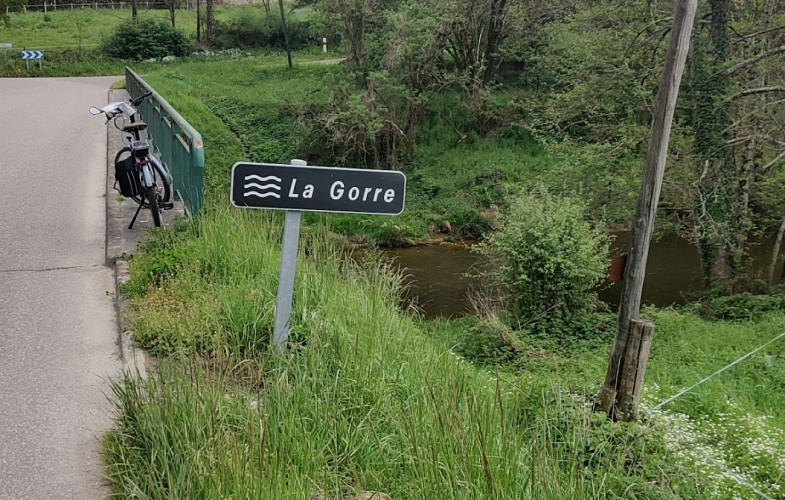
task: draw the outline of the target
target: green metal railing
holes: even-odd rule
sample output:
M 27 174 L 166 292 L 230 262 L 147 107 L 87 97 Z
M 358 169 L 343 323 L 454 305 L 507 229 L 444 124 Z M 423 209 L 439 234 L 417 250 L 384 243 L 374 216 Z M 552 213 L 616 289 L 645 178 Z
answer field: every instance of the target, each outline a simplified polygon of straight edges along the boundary
M 144 101 L 138 108 L 142 118 L 148 125 L 147 132 L 162 161 L 173 177 L 174 190 L 183 201 L 189 215 L 199 215 L 203 205 L 203 177 L 205 161 L 202 136 L 165 100 L 146 82 L 130 68 L 126 67 L 126 89 L 133 98 L 148 92 L 152 92 L 152 96 Z

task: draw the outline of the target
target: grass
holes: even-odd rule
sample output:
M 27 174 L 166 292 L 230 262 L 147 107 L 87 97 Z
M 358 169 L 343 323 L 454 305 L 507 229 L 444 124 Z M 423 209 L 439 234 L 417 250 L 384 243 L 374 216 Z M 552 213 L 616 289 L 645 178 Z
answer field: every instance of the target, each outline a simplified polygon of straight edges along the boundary
M 356 267 L 345 260 L 324 231 L 313 228 L 305 235 L 299 260 L 292 324 L 292 346 L 286 356 L 268 350 L 278 264 L 281 221 L 279 215 L 217 208 L 209 217 L 154 234 L 134 260 L 128 292 L 134 297 L 135 341 L 165 359 L 148 381 L 130 378 L 115 386 L 119 420 L 105 444 L 109 474 L 120 496 L 141 495 L 153 498 L 304 498 L 320 491 L 332 498 L 379 490 L 395 498 L 594 498 L 599 497 L 702 498 L 749 493 L 700 460 L 693 451 L 709 449 L 730 466 L 756 471 L 750 479 L 775 494 L 785 426 L 777 389 L 785 383 L 785 344 L 776 345 L 639 424 L 612 424 L 592 411 L 592 400 L 602 380 L 612 335 L 608 332 L 583 341 L 554 343 L 553 338 L 521 337 L 530 349 L 519 368 L 480 366 L 456 354 L 470 321 L 425 323 L 401 314 L 397 308 L 399 277 L 372 259 Z M 648 311 L 657 324 L 645 398 L 649 407 L 785 330 L 785 316 L 770 313 L 759 323 L 707 322 L 686 311 Z
M 281 214 L 231 209 L 225 201 L 229 166 L 240 157 L 279 154 L 277 162 L 297 153 L 298 138 L 293 136 L 287 107 L 312 98 L 316 103 L 334 68 L 302 68 L 288 73 L 264 57 L 245 60 L 242 66 L 226 60 L 208 65 L 190 63 L 149 73 L 148 80 L 203 133 L 206 142 L 209 209 L 203 218 L 153 232 L 132 261 L 132 278 L 125 290 L 132 298 L 135 341 L 161 358 L 147 381 L 131 376 L 113 385 L 118 424 L 105 439 L 106 470 L 117 497 L 172 498 L 336 498 L 361 498 L 364 492 L 380 491 L 394 498 L 748 498 L 751 491 L 733 481 L 718 463 L 733 469 L 770 496 L 781 499 L 785 421 L 781 403 L 785 382 L 785 343 L 780 342 L 634 424 L 613 424 L 592 410 L 593 400 L 603 379 L 613 327 L 599 327 L 579 339 L 566 332 L 516 332 L 515 352 L 504 364 L 477 358 L 479 338 L 480 319 L 428 322 L 402 314 L 398 309 L 400 277 L 372 256 L 357 265 L 344 258 L 346 242 L 332 234 L 338 218 L 315 215 L 304 228 L 296 281 L 290 350 L 284 355 L 268 350 L 280 254 Z M 782 312 L 764 312 L 754 321 L 705 321 L 690 310 L 646 310 L 645 314 L 657 324 L 644 397 L 644 411 L 785 330 Z M 479 171 L 492 174 L 494 164 L 528 174 L 559 168 L 533 146 L 523 159 L 479 143 L 438 151 L 438 144 L 426 145 L 422 155 L 437 160 L 425 167 L 447 178 L 451 163 L 482 161 L 479 151 L 494 152 L 506 162 L 490 161 Z M 459 191 L 463 180 L 457 175 L 446 183 Z
M 441 233 L 448 233 L 451 238 L 477 238 L 490 229 L 495 210 L 505 205 L 507 198 L 539 183 L 544 183 L 555 190 L 587 197 L 595 188 L 576 182 L 565 184 L 570 179 L 594 179 L 584 171 L 591 167 L 562 162 L 557 155 L 551 155 L 526 132 L 513 126 L 499 137 L 462 139 L 452 128 L 435 125 L 441 113 L 440 107 L 449 106 L 449 98 L 435 104 L 413 160 L 402 169 L 408 176 L 406 210 L 401 216 L 390 218 L 374 216 L 336 215 L 331 218 L 331 227 L 338 232 L 368 243 L 396 246 L 427 241 Z M 222 151 L 228 140 L 239 144 L 241 151 L 232 146 L 233 158 L 222 158 L 220 166 L 208 169 L 208 181 L 214 192 L 223 196 L 228 190 L 230 165 L 242 159 L 259 162 L 287 163 L 293 158 L 305 158 L 315 164 L 330 165 L 317 155 L 301 125 L 312 108 L 325 105 L 341 71 L 339 66 L 300 66 L 291 71 L 283 67 L 280 53 L 258 57 L 210 62 L 193 62 L 159 67 L 148 72 L 145 78 L 179 109 L 199 109 L 200 119 L 204 111 L 204 126 L 214 131 L 219 144 L 212 151 Z M 622 182 L 613 191 L 623 193 L 612 213 L 597 209 L 593 216 L 616 219 L 629 217 L 634 191 Z M 606 179 L 598 179 L 605 186 L 593 206 L 601 206 L 608 196 Z M 306 53 L 295 58 L 296 62 L 308 62 L 320 54 Z M 233 141 L 226 133 L 226 129 L 234 136 Z
M 99 50 L 100 46 L 118 26 L 131 21 L 131 9 L 94 9 L 86 8 L 42 12 L 10 13 L 8 26 L 0 23 L 0 42 L 13 44 L 13 48 L 8 51 L 8 59 L 0 59 L 0 77 L 40 76 L 51 77 L 66 76 L 120 75 L 127 62 L 104 58 Z M 255 5 L 227 6 L 216 4 L 215 15 L 219 23 L 256 15 L 261 6 Z M 176 26 L 191 40 L 195 40 L 196 22 L 196 10 L 178 9 L 176 17 Z M 138 12 L 140 24 L 154 20 L 169 22 L 169 12 L 164 9 L 148 9 L 140 8 Z M 43 50 L 45 55 L 40 70 L 36 61 L 32 61 L 28 71 L 26 63 L 20 59 L 19 51 L 24 50 Z M 319 48 L 315 44 L 313 49 L 300 51 L 296 58 L 310 60 L 324 58 Z M 145 72 L 159 68 L 161 64 L 135 64 L 135 69 Z M 256 51 L 231 51 L 223 57 L 260 53 Z M 178 63 L 169 63 L 164 66 L 172 66 Z M 222 57 L 220 52 L 212 57 Z M 286 60 L 279 57 L 279 64 Z

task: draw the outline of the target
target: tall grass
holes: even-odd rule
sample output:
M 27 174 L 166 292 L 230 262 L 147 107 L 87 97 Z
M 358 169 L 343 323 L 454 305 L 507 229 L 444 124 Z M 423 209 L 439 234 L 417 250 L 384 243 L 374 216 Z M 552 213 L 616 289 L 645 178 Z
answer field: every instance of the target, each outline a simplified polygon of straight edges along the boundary
M 214 114 L 215 103 L 228 102 L 208 83 L 223 73 L 227 81 L 250 83 L 253 74 L 269 77 L 256 88 L 247 88 L 235 102 L 264 104 L 263 116 L 270 117 L 286 94 L 294 100 L 322 78 L 321 70 L 292 72 L 290 94 L 274 80 L 279 74 L 260 61 L 247 72 L 230 73 L 227 63 L 218 64 L 211 79 L 191 84 L 199 69 L 160 72 L 151 77 L 213 145 L 208 157 L 210 205 L 204 217 L 153 234 L 133 259 L 127 292 L 133 299 L 135 340 L 162 358 L 147 381 L 130 376 L 113 386 L 119 423 L 105 441 L 106 470 L 118 497 L 163 498 L 315 498 L 353 498 L 362 492 L 381 491 L 395 498 L 691 498 L 748 497 L 750 492 L 700 455 L 748 472 L 749 479 L 776 498 L 782 478 L 785 423 L 780 404 L 785 383 L 785 346 L 776 345 L 637 424 L 613 424 L 592 410 L 592 402 L 603 376 L 612 336 L 557 342 L 547 336 L 520 334 L 525 360 L 512 368 L 476 365 L 452 353 L 471 330 L 462 323 L 425 323 L 398 311 L 399 277 L 372 255 L 358 263 L 344 257 L 344 242 L 333 237 L 319 215 L 305 227 L 300 248 L 289 349 L 284 355 L 268 348 L 280 256 L 282 214 L 230 209 L 224 199 L 228 168 L 242 153 L 242 140 L 228 125 L 247 131 L 253 120 L 222 120 Z M 774 312 L 755 323 L 706 322 L 687 311 L 647 311 L 657 325 L 647 379 L 646 408 L 751 350 L 785 328 L 785 317 Z M 281 93 L 253 98 L 260 88 Z
M 442 341 L 425 334 L 416 320 L 398 312 L 399 277 L 372 255 L 358 264 L 342 256 L 342 247 L 331 244 L 320 228 L 303 235 L 295 292 L 291 345 L 286 355 L 268 349 L 278 268 L 281 218 L 273 214 L 216 208 L 210 216 L 152 238 L 140 252 L 128 290 L 135 300 L 135 333 L 137 341 L 165 358 L 146 382 L 131 376 L 114 386 L 119 425 L 106 440 L 107 471 L 119 495 L 159 498 L 306 498 L 322 491 L 329 498 L 380 490 L 395 498 L 581 498 L 635 495 L 656 498 L 675 496 L 700 497 L 701 478 L 670 464 L 671 451 L 664 449 L 659 428 L 633 425 L 616 426 L 593 412 L 591 401 L 600 377 L 582 377 L 575 366 L 569 383 L 562 383 L 558 372 L 536 370 L 521 374 L 481 370 L 452 353 Z

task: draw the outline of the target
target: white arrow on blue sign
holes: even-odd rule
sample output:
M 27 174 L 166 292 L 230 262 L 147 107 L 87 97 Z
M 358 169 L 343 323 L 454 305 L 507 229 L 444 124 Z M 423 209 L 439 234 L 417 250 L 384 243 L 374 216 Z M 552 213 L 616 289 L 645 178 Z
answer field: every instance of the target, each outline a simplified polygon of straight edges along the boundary
M 41 51 L 21 51 L 21 56 L 22 60 L 38 59 L 42 59 L 44 57 L 44 53 Z

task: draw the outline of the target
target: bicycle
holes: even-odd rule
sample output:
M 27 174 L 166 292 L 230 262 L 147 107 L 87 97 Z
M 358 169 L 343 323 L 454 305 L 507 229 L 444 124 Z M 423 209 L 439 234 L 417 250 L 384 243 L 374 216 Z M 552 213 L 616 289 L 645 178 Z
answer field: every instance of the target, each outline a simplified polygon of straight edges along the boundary
M 150 140 L 141 138 L 141 132 L 147 129 L 147 123 L 140 121 L 136 121 L 137 107 L 153 93 L 149 92 L 127 102 L 115 102 L 101 108 L 91 107 L 89 111 L 94 115 L 103 114 L 107 115 L 107 123 L 111 120 L 116 129 L 129 134 L 125 138 L 129 144 L 118 151 L 115 157 L 115 188 L 125 197 L 133 199 L 139 206 L 129 226 L 131 230 L 142 208 L 150 208 L 155 227 L 161 227 L 161 211 L 173 208 L 171 201 L 171 178 L 163 164 L 150 153 Z M 126 119 L 130 120 L 130 124 L 126 124 Z

